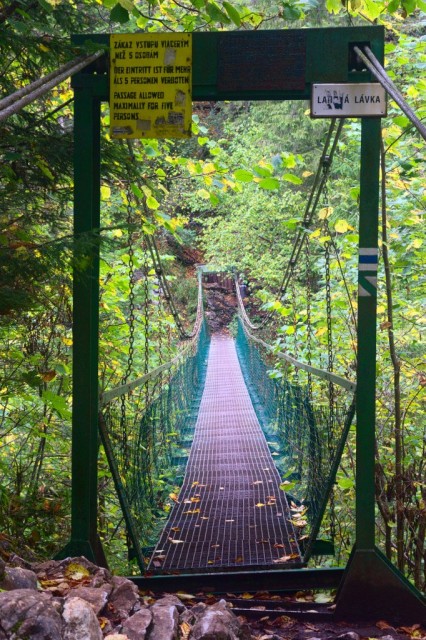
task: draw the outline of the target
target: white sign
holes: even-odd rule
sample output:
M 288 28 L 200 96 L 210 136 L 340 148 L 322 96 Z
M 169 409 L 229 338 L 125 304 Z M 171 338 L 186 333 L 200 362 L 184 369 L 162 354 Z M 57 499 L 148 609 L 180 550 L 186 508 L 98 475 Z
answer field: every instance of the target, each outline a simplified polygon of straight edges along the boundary
M 338 84 L 335 83 L 331 84 L 312 84 L 311 117 L 356 117 L 373 116 L 380 117 L 386 115 L 386 92 L 380 83 L 344 83 Z

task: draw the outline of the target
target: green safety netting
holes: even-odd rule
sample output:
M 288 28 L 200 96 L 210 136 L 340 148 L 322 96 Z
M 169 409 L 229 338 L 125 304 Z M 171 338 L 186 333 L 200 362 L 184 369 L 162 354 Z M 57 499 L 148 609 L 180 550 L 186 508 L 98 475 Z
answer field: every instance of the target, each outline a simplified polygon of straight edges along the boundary
M 320 549 L 327 549 L 327 545 L 314 547 L 333 486 L 345 443 L 355 412 L 355 406 L 353 397 L 347 408 L 335 404 L 331 410 L 328 404 L 323 402 L 326 391 L 319 386 L 318 394 L 325 394 L 316 403 L 307 384 L 302 384 L 290 367 L 285 367 L 282 378 L 271 378 L 270 373 L 272 366 L 264 361 L 268 355 L 258 342 L 254 342 L 241 319 L 238 320 L 237 351 L 248 388 L 277 466 L 283 477 L 283 487 L 291 501 L 301 508 L 294 520 L 295 528 L 302 533 L 300 540 L 305 562 L 315 551 L 321 553 Z
M 142 377 L 137 385 L 128 385 L 122 394 L 114 393 L 105 394 L 105 404 L 100 412 L 99 421 L 101 437 L 126 523 L 131 557 L 136 557 L 141 570 L 145 568 L 144 548 L 151 545 L 165 518 L 164 504 L 169 492 L 183 480 L 183 475 L 204 382 L 210 340 L 205 319 L 201 318 L 195 337 L 184 346 L 183 353 L 173 361 Z

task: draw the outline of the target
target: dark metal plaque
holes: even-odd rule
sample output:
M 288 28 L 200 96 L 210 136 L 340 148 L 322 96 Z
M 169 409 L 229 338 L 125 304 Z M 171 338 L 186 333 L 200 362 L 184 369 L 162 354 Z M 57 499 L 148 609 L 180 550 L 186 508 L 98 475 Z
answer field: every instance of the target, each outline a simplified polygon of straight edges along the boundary
M 306 35 L 302 29 L 295 31 L 285 31 L 241 32 L 228 33 L 220 35 L 218 45 L 218 91 L 261 91 L 268 90 L 287 91 L 304 90 L 305 86 L 306 54 Z

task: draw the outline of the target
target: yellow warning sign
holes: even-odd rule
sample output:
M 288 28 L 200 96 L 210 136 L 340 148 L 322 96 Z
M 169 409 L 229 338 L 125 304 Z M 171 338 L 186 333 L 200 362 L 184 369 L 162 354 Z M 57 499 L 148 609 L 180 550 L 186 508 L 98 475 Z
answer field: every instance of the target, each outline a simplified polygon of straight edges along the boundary
M 110 38 L 110 133 L 112 138 L 188 138 L 191 134 L 192 104 L 192 34 L 182 33 L 142 34 L 113 34 Z

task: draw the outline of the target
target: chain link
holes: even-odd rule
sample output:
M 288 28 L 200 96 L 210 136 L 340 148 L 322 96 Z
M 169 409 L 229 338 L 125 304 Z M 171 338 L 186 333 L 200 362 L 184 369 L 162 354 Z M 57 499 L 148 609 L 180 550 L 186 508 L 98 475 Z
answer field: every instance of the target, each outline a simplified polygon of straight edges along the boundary
M 333 364 L 334 356 L 332 326 L 332 309 L 331 286 L 330 264 L 331 233 L 328 222 L 328 210 L 330 206 L 327 180 L 325 181 L 323 191 L 324 208 L 327 210 L 324 218 L 323 233 L 330 238 L 326 241 L 324 246 L 325 256 L 325 273 L 326 295 L 327 336 L 327 347 L 328 355 L 327 370 L 331 373 L 333 370 Z M 329 410 L 328 445 L 330 452 L 333 450 L 335 433 L 335 391 L 333 382 L 328 382 Z M 331 488 L 330 495 L 330 536 L 333 541 L 335 537 L 335 498 L 334 487 Z M 329 167 L 328 157 L 325 157 L 323 163 L 323 170 L 326 175 Z
M 293 345 L 294 357 L 297 361 L 298 357 L 298 348 L 297 325 L 297 297 L 296 293 L 295 272 L 295 266 L 296 265 L 292 264 L 290 277 L 291 277 L 290 283 L 290 287 L 292 310 L 292 320 L 294 333 L 293 334 Z M 298 378 L 298 369 L 296 368 L 294 375 L 297 380 Z
M 128 184 L 126 196 L 127 198 L 127 217 L 128 241 L 128 267 L 129 289 L 129 317 L 128 321 L 129 327 L 129 345 L 127 367 L 123 377 L 122 384 L 126 383 L 131 373 L 133 365 L 134 355 L 135 327 L 135 292 L 134 253 L 133 230 L 133 210 L 131 202 L 130 184 Z
M 306 273 L 306 311 L 307 333 L 307 360 L 309 365 L 312 366 L 312 290 L 312 274 L 311 261 L 310 242 L 308 237 L 305 242 Z M 312 386 L 312 373 L 308 371 L 308 391 L 309 397 L 312 402 L 312 395 L 313 391 Z
M 127 364 L 120 384 L 126 384 L 133 368 L 134 352 L 135 326 L 135 294 L 134 289 L 135 285 L 134 262 L 134 254 L 133 231 L 132 227 L 133 223 L 133 211 L 131 201 L 131 196 L 130 185 L 128 182 L 126 191 L 127 207 L 127 215 L 126 222 L 127 226 L 128 254 L 129 304 L 129 314 L 128 318 L 129 334 L 129 342 Z M 126 394 L 121 395 L 121 413 L 120 422 L 122 435 L 123 457 L 126 465 L 128 461 L 127 432 L 126 405 Z

